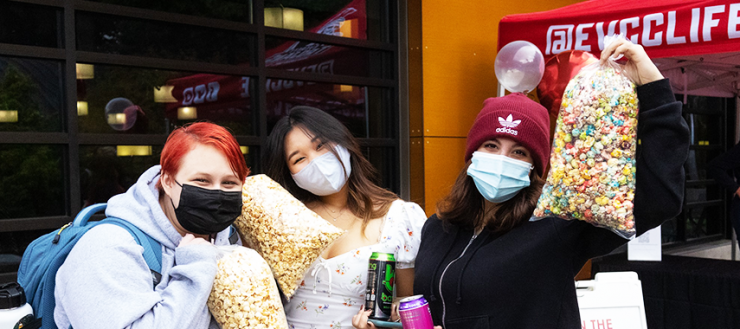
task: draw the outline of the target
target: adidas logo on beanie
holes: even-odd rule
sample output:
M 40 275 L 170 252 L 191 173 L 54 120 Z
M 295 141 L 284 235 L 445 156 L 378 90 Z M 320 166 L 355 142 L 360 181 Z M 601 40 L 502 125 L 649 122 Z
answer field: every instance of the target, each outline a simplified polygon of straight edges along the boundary
M 469 161 L 474 151 L 478 149 L 483 142 L 495 138 L 502 137 L 509 138 L 522 145 L 530 151 L 538 174 L 542 175 L 549 159 L 550 148 L 549 135 L 550 124 L 548 111 L 540 104 L 529 99 L 526 95 L 519 93 L 513 93 L 506 96 L 486 99 L 467 136 L 466 146 L 465 161 Z

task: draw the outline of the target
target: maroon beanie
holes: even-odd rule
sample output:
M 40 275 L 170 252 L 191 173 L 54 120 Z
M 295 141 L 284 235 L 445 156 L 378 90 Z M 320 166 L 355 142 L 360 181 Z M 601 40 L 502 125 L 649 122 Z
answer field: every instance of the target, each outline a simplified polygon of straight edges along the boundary
M 503 97 L 488 98 L 484 101 L 482 109 L 476 118 L 467 136 L 465 159 L 466 162 L 471 159 L 473 153 L 486 141 L 494 138 L 503 137 L 509 138 L 519 143 L 530 151 L 538 174 L 542 177 L 548 161 L 550 152 L 549 131 L 550 123 L 548 111 L 542 105 L 529 99 L 526 95 L 519 93 L 513 93 Z

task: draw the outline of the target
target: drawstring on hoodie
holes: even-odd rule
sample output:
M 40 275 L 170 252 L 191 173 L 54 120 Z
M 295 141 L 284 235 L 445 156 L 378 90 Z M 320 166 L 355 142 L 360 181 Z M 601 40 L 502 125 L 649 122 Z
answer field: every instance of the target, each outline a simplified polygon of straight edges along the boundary
M 440 297 L 442 304 L 442 326 L 445 327 L 446 310 L 446 306 L 443 293 L 442 288 L 444 277 L 448 269 L 457 261 L 463 257 L 468 249 L 472 244 L 478 236 L 477 234 L 473 234 L 465 247 L 462 251 L 461 254 L 446 265 L 440 277 L 439 282 L 439 287 Z
M 446 252 L 439 260 L 432 275 L 432 280 L 430 280 L 429 286 L 430 296 L 429 301 L 432 302 L 437 300 L 435 293 L 434 286 L 434 279 L 442 266 L 442 262 L 447 256 L 452 248 L 450 247 Z M 457 239 L 457 237 L 459 234 L 459 229 L 457 229 L 453 241 Z
M 476 246 L 469 258 L 465 261 L 458 277 L 457 284 L 457 293 L 456 304 L 460 305 L 462 302 L 461 290 L 462 278 L 465 271 L 469 263 L 474 257 L 477 251 L 480 250 L 483 245 L 485 240 L 490 234 L 488 230 L 484 229 L 480 234 L 479 237 L 481 241 L 478 246 Z

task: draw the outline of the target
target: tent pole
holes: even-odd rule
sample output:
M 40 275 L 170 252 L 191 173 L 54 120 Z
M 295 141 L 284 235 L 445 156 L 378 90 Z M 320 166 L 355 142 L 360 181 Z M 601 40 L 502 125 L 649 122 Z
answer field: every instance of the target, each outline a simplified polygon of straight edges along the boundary
M 740 142 L 740 95 L 738 95 L 737 90 L 735 94 L 736 102 L 736 112 L 735 119 L 736 117 L 735 128 L 735 137 L 734 139 L 736 143 Z
M 736 118 L 735 127 L 735 140 L 736 144 L 740 139 L 740 98 L 737 93 L 737 89 L 736 87 L 735 98 L 736 109 L 735 120 Z M 731 259 L 735 262 L 737 259 L 737 248 L 738 250 L 737 236 L 735 230 L 731 228 L 732 233 L 731 246 Z
M 682 68 L 683 84 L 683 104 L 685 105 L 687 104 L 688 92 L 688 84 L 687 79 L 688 75 L 684 68 Z

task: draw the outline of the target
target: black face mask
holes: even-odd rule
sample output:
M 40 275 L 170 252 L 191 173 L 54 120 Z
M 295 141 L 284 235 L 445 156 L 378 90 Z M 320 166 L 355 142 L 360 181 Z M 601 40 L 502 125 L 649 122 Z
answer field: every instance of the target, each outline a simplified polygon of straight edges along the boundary
M 231 225 L 241 213 L 242 203 L 242 196 L 241 191 L 228 192 L 220 190 L 210 190 L 191 185 L 182 185 L 176 182 L 182 188 L 179 205 L 175 210 L 175 214 L 180 225 L 189 232 L 196 234 L 215 234 L 225 229 Z M 172 204 L 174 209 L 174 204 L 171 199 Z

